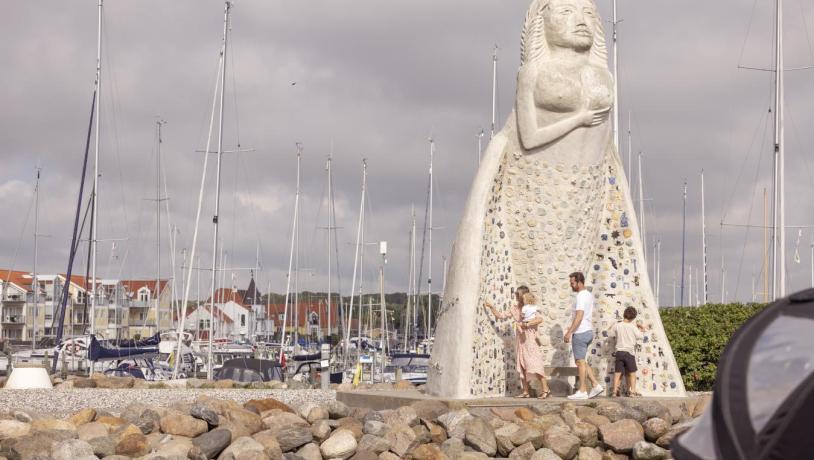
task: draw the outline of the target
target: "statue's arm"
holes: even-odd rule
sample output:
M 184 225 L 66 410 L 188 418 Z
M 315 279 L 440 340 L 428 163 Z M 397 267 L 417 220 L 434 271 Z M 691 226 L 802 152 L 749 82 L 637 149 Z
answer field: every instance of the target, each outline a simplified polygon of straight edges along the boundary
M 582 110 L 572 113 L 565 118 L 549 125 L 540 127 L 538 123 L 537 113 L 538 109 L 534 100 L 534 91 L 537 73 L 532 67 L 522 67 L 518 76 L 517 109 L 518 128 L 521 142 L 524 149 L 531 150 L 544 146 L 564 136 L 577 128 L 596 126 L 606 121 L 610 109 L 592 110 Z

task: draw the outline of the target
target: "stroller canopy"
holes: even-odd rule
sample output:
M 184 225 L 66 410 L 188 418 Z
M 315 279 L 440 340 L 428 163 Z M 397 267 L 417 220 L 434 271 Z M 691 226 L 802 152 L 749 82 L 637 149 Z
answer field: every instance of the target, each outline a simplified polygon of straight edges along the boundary
M 711 404 L 695 426 L 676 440 L 672 447 L 675 457 L 680 460 L 708 460 L 783 459 L 810 458 L 814 449 L 814 436 L 811 431 L 814 426 L 814 289 L 809 289 L 776 302 L 748 321 L 734 334 L 719 362 Z

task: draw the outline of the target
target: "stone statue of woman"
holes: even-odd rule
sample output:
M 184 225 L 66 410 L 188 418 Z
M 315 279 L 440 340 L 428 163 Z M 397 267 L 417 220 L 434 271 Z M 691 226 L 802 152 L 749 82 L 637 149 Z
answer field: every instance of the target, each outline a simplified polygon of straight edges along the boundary
M 613 147 L 609 113 L 613 105 L 613 78 L 607 66 L 607 51 L 602 23 L 593 0 L 533 0 L 523 27 L 515 109 L 502 130 L 493 138 L 485 152 L 466 205 L 452 251 L 446 289 L 436 331 L 427 388 L 434 395 L 458 398 L 501 396 L 518 383 L 511 345 L 513 329 L 508 321 L 496 319 L 483 308 L 485 302 L 504 312 L 511 307 L 514 286 L 526 284 L 539 299 L 546 318 L 539 330 L 545 366 L 572 366 L 572 356 L 561 338 L 570 318 L 573 299 L 567 275 L 582 270 L 597 302 L 594 311 L 595 339 L 587 361 L 604 378 L 613 344 L 603 340 L 604 332 L 618 319 L 626 306 L 637 307 L 648 331 L 639 356 L 643 394 L 683 395 L 684 387 L 665 336 L 647 274 L 636 218 L 618 154 Z

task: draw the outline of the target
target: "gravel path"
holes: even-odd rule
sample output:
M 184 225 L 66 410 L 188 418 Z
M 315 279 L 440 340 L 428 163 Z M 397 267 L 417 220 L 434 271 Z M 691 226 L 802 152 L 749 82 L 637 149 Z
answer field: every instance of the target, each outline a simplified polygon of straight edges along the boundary
M 0 389 L 0 411 L 22 410 L 32 415 L 46 415 L 65 418 L 83 408 L 91 407 L 117 413 L 133 401 L 160 407 L 166 407 L 177 402 L 191 402 L 203 395 L 224 400 L 230 399 L 242 404 L 251 399 L 274 398 L 293 407 L 297 407 L 310 402 L 322 404 L 334 401 L 336 394 L 334 390 L 263 390 L 241 389 L 182 389 L 63 389 L 41 390 L 18 390 Z

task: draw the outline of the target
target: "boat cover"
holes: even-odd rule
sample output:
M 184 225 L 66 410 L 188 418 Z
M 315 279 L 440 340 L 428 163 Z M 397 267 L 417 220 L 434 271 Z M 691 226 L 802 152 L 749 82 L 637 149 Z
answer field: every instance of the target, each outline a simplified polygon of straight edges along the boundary
M 91 338 L 88 354 L 88 359 L 92 361 L 116 359 L 122 359 L 138 355 L 153 354 L 159 354 L 158 342 L 153 346 L 125 347 L 108 347 L 99 342 L 93 334 L 89 337 Z

